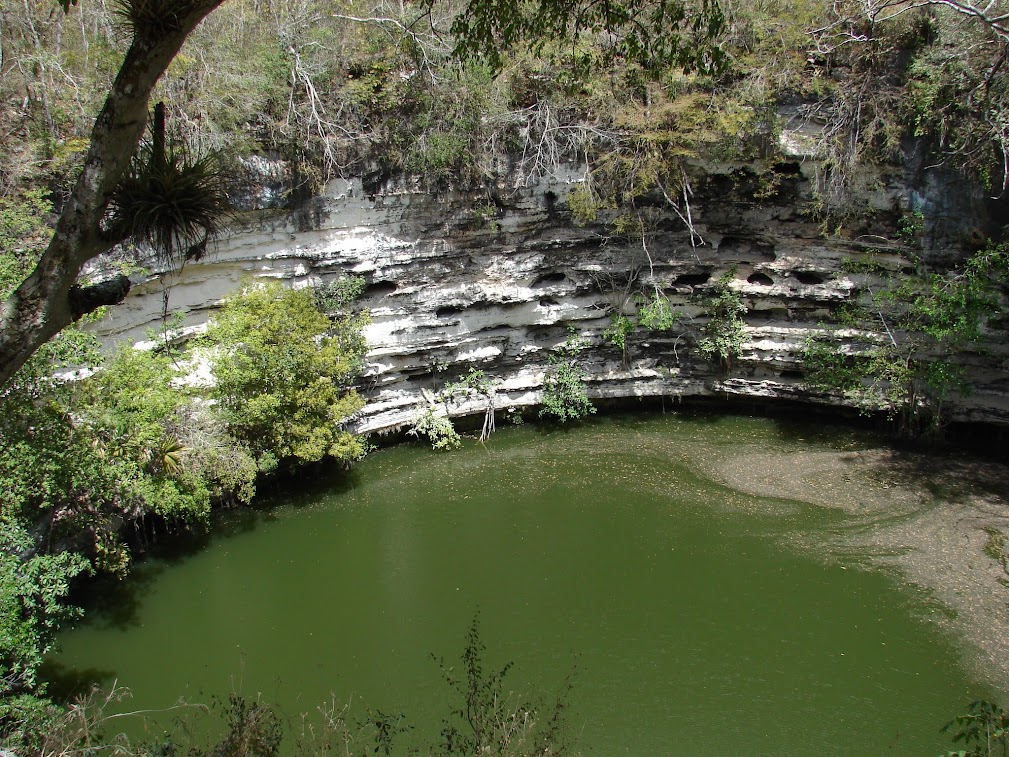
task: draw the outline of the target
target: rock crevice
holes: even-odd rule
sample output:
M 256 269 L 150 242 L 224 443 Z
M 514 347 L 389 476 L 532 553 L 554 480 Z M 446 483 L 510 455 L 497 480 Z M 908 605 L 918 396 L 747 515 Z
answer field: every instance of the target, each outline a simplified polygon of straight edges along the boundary
M 584 173 L 580 166 L 512 193 L 488 210 L 485 193 L 448 192 L 435 197 L 396 183 L 370 194 L 359 180 L 336 180 L 314 201 L 311 224 L 298 213 L 253 216 L 247 227 L 233 230 L 205 261 L 136 282 L 129 297 L 97 329 L 108 341 L 139 340 L 161 318 L 163 287 L 171 286 L 170 308 L 184 311 L 186 328 L 196 329 L 245 276 L 281 279 L 303 287 L 352 272 L 366 279 L 363 305 L 370 309 L 368 365 L 361 385 L 369 403 L 354 422 L 362 433 L 391 431 L 408 424 L 424 405 L 423 390 L 435 391 L 475 367 L 497 382 L 496 406 L 501 409 L 538 404 L 548 355 L 573 329 L 590 344 L 583 356 L 590 398 L 731 396 L 838 404 L 840 399 L 816 393 L 803 383 L 800 355 L 806 341 L 837 308 L 866 286 L 868 274 L 848 272 L 868 255 L 878 271 L 901 271 L 911 267 L 896 239 L 900 215 L 915 202 L 942 205 L 936 180 L 919 189 L 893 175 L 882 176 L 865 207 L 875 208 L 870 234 L 824 235 L 808 208 L 818 168 L 814 160 L 795 160 L 779 175 L 776 195 L 758 200 L 751 193 L 759 167 L 751 165 L 698 166 L 703 178 L 694 182 L 692 230 L 671 209 L 650 226 L 646 252 L 639 239 L 616 235 L 604 221 L 579 226 L 568 207 L 567 197 Z M 694 346 L 705 317 L 703 300 L 717 280 L 727 276 L 746 307 L 745 344 L 728 373 Z M 1009 387 L 993 356 L 978 360 L 974 394 L 956 401 L 955 418 L 1009 424 Z M 632 329 L 622 350 L 603 337 L 614 312 L 634 316 L 636 295 L 662 292 L 683 315 L 671 332 Z M 978 226 L 978 218 L 966 213 L 956 226 L 944 215 L 946 237 L 921 253 L 938 259 L 957 253 L 957 237 Z M 452 404 L 451 413 L 483 412 L 463 401 Z

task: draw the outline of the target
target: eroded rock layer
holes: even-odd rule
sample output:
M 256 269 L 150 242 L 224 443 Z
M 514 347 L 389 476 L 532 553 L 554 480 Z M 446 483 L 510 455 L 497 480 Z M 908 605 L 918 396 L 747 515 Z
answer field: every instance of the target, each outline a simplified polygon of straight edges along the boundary
M 360 181 L 334 181 L 324 194 L 295 213 L 253 216 L 247 227 L 233 232 L 209 259 L 172 275 L 147 277 L 98 329 L 106 340 L 142 340 L 150 328 L 161 329 L 165 286 L 170 287 L 169 311 L 183 310 L 187 328 L 197 328 L 245 276 L 277 278 L 301 287 L 353 272 L 366 278 L 364 305 L 370 309 L 368 370 L 361 385 L 369 404 L 354 422 L 360 432 L 384 432 L 408 425 L 424 402 L 423 393 L 437 391 L 475 366 L 497 383 L 496 407 L 529 407 L 540 402 L 546 358 L 573 330 L 590 344 L 582 356 L 590 397 L 744 397 L 838 404 L 840 399 L 812 391 L 803 381 L 801 353 L 806 340 L 846 299 L 879 285 L 878 272 L 911 270 L 905 246 L 898 243 L 899 221 L 913 209 L 928 209 L 919 254 L 940 264 L 963 255 L 964 240 L 985 234 L 984 204 L 934 173 L 912 182 L 908 169 L 875 175 L 862 199 L 867 211 L 860 228 L 831 234 L 815 221 L 811 201 L 819 165 L 782 140 L 787 158 L 771 165 L 698 166 L 687 200 L 676 210 L 661 196 L 649 207 L 646 240 L 613 232 L 616 209 L 594 223 L 578 224 L 569 207 L 570 192 L 584 174 L 580 168 L 516 189 L 432 195 L 395 182 L 367 192 Z M 746 307 L 746 340 L 740 355 L 727 368 L 702 356 L 696 347 L 713 283 L 727 274 Z M 974 392 L 957 400 L 955 418 L 1009 423 L 1009 388 L 1000 366 L 1004 357 L 995 343 L 990 354 L 975 356 Z M 637 325 L 627 337 L 624 351 L 603 336 L 615 312 L 634 316 L 636 298 L 659 289 L 683 315 L 671 331 L 649 331 Z M 480 411 L 485 400 L 460 398 L 448 406 L 453 415 Z

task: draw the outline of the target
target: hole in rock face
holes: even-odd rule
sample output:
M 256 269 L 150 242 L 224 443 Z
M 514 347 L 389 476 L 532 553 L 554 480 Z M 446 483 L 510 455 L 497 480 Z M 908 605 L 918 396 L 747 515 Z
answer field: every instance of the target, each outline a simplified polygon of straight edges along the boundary
M 728 195 L 734 188 L 734 183 L 732 177 L 724 174 L 716 174 L 708 177 L 708 189 L 713 196 Z
M 539 307 L 546 308 L 555 307 L 559 306 L 559 302 L 552 298 L 542 298 L 539 302 Z
M 784 175 L 797 175 L 801 174 L 801 167 L 800 163 L 792 161 L 785 161 L 774 164 L 773 168 L 775 172 Z
M 737 237 L 731 236 L 724 236 L 717 246 L 718 253 L 727 254 L 739 251 L 745 244 L 743 240 Z
M 366 287 L 363 296 L 368 297 L 382 297 L 393 293 L 397 290 L 397 286 L 393 283 L 388 281 L 376 281 Z
M 716 247 L 719 255 L 734 257 L 742 261 L 765 262 L 774 262 L 776 258 L 773 245 L 764 241 L 750 240 L 732 236 L 725 236 Z
M 783 379 L 792 380 L 800 380 L 804 378 L 803 372 L 799 370 L 790 369 L 788 370 L 784 370 L 779 373 L 779 378 Z
M 683 274 L 677 277 L 673 282 L 673 286 L 698 286 L 706 283 L 710 280 L 711 272 L 700 272 L 702 273 L 690 274 Z
M 803 285 L 816 285 L 824 283 L 825 278 L 816 273 L 805 271 L 793 271 L 791 275 Z
M 789 312 L 787 308 L 764 307 L 760 309 L 754 309 L 748 310 L 745 316 L 746 321 L 751 322 L 762 321 L 789 320 Z
M 773 285 L 774 282 L 772 278 L 761 272 L 753 272 L 747 279 L 748 283 L 766 286 Z
M 430 376 L 432 372 L 430 365 L 435 365 L 432 360 L 431 364 L 420 367 L 411 367 L 401 368 L 399 372 L 408 382 L 413 381 L 422 381 L 426 383 L 430 380 Z
M 456 306 L 442 306 L 437 309 L 435 313 L 436 317 L 440 319 L 446 318 L 463 312 L 464 308 Z
M 563 282 L 566 278 L 565 274 L 561 272 L 539 275 L 533 282 L 531 286 L 534 288 L 549 286 Z
M 545 208 L 549 213 L 554 213 L 556 204 L 558 198 L 557 194 L 551 190 L 547 190 L 543 196 Z

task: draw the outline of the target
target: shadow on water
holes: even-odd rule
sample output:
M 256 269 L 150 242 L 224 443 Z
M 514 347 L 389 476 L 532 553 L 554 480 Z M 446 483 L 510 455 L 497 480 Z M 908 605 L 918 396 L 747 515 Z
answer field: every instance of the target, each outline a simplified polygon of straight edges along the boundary
M 333 495 L 340 496 L 352 492 L 360 483 L 360 475 L 356 468 L 347 469 L 339 464 L 317 464 L 306 466 L 296 473 L 274 481 L 268 487 L 260 487 L 257 494 L 255 507 L 245 509 L 259 513 L 261 521 L 266 522 L 277 519 L 272 510 L 278 505 L 300 509 L 317 503 L 320 497 Z
M 316 502 L 321 494 L 335 493 L 340 494 L 353 490 L 356 473 L 332 467 L 307 472 L 305 476 L 291 477 L 267 491 L 251 505 L 217 512 L 209 528 L 181 528 L 158 534 L 155 541 L 146 545 L 132 544 L 135 559 L 130 569 L 129 580 L 122 580 L 113 576 L 101 575 L 82 582 L 75 587 L 70 599 L 73 604 L 84 608 L 87 624 L 103 630 L 126 630 L 138 626 L 141 603 L 155 581 L 167 570 L 203 552 L 216 541 L 229 539 L 254 531 L 260 526 L 277 520 L 276 506 L 282 503 L 289 507 L 304 507 Z
M 531 426 L 535 431 L 537 435 L 543 438 L 562 437 L 581 432 L 585 429 L 597 425 L 591 420 L 582 420 L 563 424 L 538 421 Z
M 139 612 L 142 600 L 152 584 L 166 570 L 167 564 L 159 561 L 142 560 L 136 562 L 131 569 L 129 581 L 106 575 L 94 578 L 84 583 L 76 589 L 71 597 L 71 602 L 85 609 L 86 623 L 104 630 L 117 630 L 124 631 L 137 626 L 139 622 Z
M 900 439 L 883 431 L 869 419 L 821 418 L 814 415 L 805 418 L 787 415 L 773 417 L 773 421 L 778 437 L 789 443 L 802 444 L 812 443 L 843 451 L 877 451 L 876 456 L 866 459 L 870 474 L 887 484 L 926 491 L 935 498 L 960 504 L 972 497 L 991 495 L 1009 499 L 1009 470 L 1000 455 L 1005 453 L 1000 449 L 977 453 L 972 449 L 955 446 L 930 446 L 926 443 Z
M 799 416 L 790 414 L 771 417 L 776 434 L 781 440 L 795 444 L 820 444 L 838 449 L 849 450 L 863 449 L 890 444 L 884 435 L 862 420 L 845 418 L 821 417 L 815 415 Z
M 633 424 L 642 420 L 652 419 L 659 415 L 679 416 L 697 423 L 717 424 L 728 414 L 732 414 L 732 409 L 727 413 L 726 408 L 713 403 L 695 400 L 689 401 L 679 401 L 672 397 L 643 397 L 639 398 L 609 398 L 593 400 L 599 414 L 607 417 L 609 421 L 619 424 Z M 743 408 L 735 408 L 739 415 L 749 415 Z M 586 423 L 593 423 L 591 417 Z
M 935 497 L 956 503 L 964 502 L 972 497 L 995 496 L 1002 499 L 1009 499 L 1009 478 L 1005 464 L 973 458 L 961 453 L 929 453 L 891 447 L 876 465 L 877 470 L 889 480 L 902 486 L 923 488 Z
M 111 688 L 117 677 L 116 671 L 94 668 L 79 668 L 66 665 L 56 660 L 49 659 L 40 668 L 40 677 L 47 682 L 47 692 L 52 699 L 58 702 L 69 702 L 86 694 L 96 687 L 107 689 Z
M 225 511 L 219 514 L 209 529 L 185 529 L 171 533 L 143 549 L 134 548 L 135 558 L 130 568 L 128 581 L 106 574 L 96 576 L 75 586 L 70 598 L 71 603 L 84 609 L 87 625 L 103 630 L 125 631 L 138 626 L 141 604 L 153 585 L 165 571 L 200 553 L 216 540 L 229 538 L 253 531 L 260 523 L 276 519 L 274 515 L 260 506 Z
M 204 534 L 202 538 L 195 538 L 191 543 L 186 545 L 186 551 L 177 556 L 177 559 L 183 559 L 202 551 L 214 541 L 221 539 L 227 539 L 255 531 L 261 524 L 275 522 L 278 518 L 268 503 L 256 500 L 253 505 L 231 509 L 218 513 L 210 530 Z M 168 556 L 162 559 L 173 560 L 173 556 Z

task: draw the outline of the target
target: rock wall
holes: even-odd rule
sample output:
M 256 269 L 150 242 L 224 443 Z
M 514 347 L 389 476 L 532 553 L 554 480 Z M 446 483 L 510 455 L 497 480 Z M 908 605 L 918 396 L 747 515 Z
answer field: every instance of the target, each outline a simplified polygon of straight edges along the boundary
M 591 344 L 583 355 L 592 398 L 733 396 L 835 404 L 838 399 L 813 393 L 803 384 L 799 354 L 808 335 L 842 302 L 873 284 L 870 274 L 850 273 L 865 256 L 888 270 L 911 270 L 897 238 L 900 218 L 923 207 L 929 224 L 922 232 L 925 259 L 952 259 L 962 254 L 964 243 L 986 233 L 987 208 L 949 176 L 907 168 L 880 169 L 862 182 L 866 216 L 843 235 L 827 234 L 811 217 L 812 191 L 820 166 L 804 147 L 809 136 L 786 130 L 781 141 L 784 157 L 773 165 L 729 164 L 694 166 L 690 207 L 694 232 L 658 198 L 651 209 L 647 253 L 640 242 L 613 235 L 605 221 L 579 226 L 568 206 L 568 194 L 584 173 L 579 166 L 521 189 L 431 195 L 399 182 L 366 191 L 361 181 L 337 181 L 296 213 L 262 212 L 224 239 L 215 254 L 174 274 L 143 276 L 127 300 L 96 328 L 107 341 L 142 340 L 149 328 L 160 329 L 165 287 L 169 287 L 169 311 L 183 310 L 187 329 L 196 329 L 245 276 L 283 279 L 298 287 L 352 272 L 366 277 L 365 305 L 370 309 L 368 368 L 361 387 L 370 402 L 354 422 L 360 432 L 383 432 L 401 428 L 415 416 L 425 390 L 435 391 L 477 366 L 498 382 L 497 408 L 526 407 L 539 403 L 547 355 L 574 330 Z M 705 318 L 701 302 L 713 282 L 728 271 L 747 308 L 747 340 L 742 354 L 728 372 L 700 355 L 694 344 Z M 672 332 L 632 331 L 625 355 L 602 338 L 615 308 L 633 312 L 633 294 L 659 287 L 686 316 Z M 1009 423 L 1009 391 L 999 354 L 977 357 L 976 392 L 957 401 L 957 419 Z M 483 403 L 463 400 L 450 405 L 452 414 L 478 412 Z

